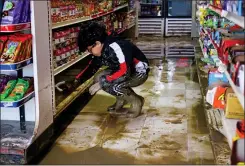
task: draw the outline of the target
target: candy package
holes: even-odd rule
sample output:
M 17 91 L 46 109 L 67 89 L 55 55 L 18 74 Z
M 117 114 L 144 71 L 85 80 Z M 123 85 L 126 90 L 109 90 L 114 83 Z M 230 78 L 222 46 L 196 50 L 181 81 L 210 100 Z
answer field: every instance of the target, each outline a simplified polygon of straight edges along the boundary
M 25 6 L 25 0 L 5 0 L 3 8 L 2 15 L 1 25 L 4 25 L 17 24 L 22 22 L 22 20 L 21 20 L 24 14 L 24 11 L 23 13 Z
M 6 36 L 0 36 L 0 56 L 2 54 L 4 47 L 8 39 L 8 37 Z
M 16 35 L 11 35 L 5 45 L 4 48 L 3 52 L 1 56 L 1 62 L 6 63 L 14 63 L 25 60 L 26 59 L 31 57 L 31 43 L 32 35 L 28 34 L 14 34 Z
M 8 81 L 8 82 L 4 89 L 0 95 L 0 99 L 2 100 L 6 100 L 4 99 L 9 96 L 9 95 L 15 87 L 15 86 L 17 82 L 16 80 L 12 80 Z
M 16 78 L 12 76 L 1 74 L 0 77 L 0 92 L 1 94 L 7 84 L 9 80 L 15 80 Z
M 17 83 L 14 88 L 13 90 L 10 94 L 6 99 L 3 100 L 7 101 L 16 101 L 22 99 L 24 96 L 29 87 L 29 81 L 22 79 L 18 79 Z

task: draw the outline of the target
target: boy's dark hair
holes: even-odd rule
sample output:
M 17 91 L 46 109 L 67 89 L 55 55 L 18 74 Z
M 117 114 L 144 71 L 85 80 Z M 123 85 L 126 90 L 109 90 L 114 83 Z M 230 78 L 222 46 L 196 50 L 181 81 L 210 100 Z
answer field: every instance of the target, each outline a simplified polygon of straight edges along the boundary
M 99 42 L 104 43 L 105 40 L 108 35 L 106 31 L 106 27 L 102 24 L 98 22 L 93 21 L 82 25 L 78 37 L 78 42 L 79 50 L 82 52 L 86 51 L 88 46 L 91 46 L 97 42 L 95 41 L 101 41 Z

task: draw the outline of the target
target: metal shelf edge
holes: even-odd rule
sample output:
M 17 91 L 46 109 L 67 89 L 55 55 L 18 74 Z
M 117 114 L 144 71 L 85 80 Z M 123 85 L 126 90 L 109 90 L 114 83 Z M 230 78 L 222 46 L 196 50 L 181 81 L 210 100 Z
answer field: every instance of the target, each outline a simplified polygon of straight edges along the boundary
M 85 54 L 81 56 L 80 57 L 73 60 L 63 65 L 58 67 L 55 69 L 54 70 L 54 75 L 56 75 L 60 73 L 68 68 L 72 66 L 89 55 L 88 53 L 86 54 Z
M 16 108 L 21 106 L 26 103 L 30 100 L 35 96 L 35 92 L 34 91 L 32 92 L 20 100 L 12 102 L 13 101 L 1 101 L 0 104 L 1 108 Z
M 33 59 L 32 58 L 28 58 L 30 59 L 27 59 L 23 61 L 11 64 L 0 64 L 0 69 L 3 71 L 9 71 L 18 70 L 27 66 L 33 63 Z
M 109 11 L 102 14 L 101 15 L 99 13 L 94 15 L 100 15 L 98 16 L 94 17 L 92 16 L 84 17 L 75 19 L 68 21 L 61 22 L 55 23 L 52 24 L 52 29 L 55 29 L 71 25 L 84 22 L 87 21 L 95 19 L 103 16 L 114 12 L 128 6 L 128 4 L 124 4 L 124 5 L 119 6 L 113 9 L 111 10 L 113 11 Z

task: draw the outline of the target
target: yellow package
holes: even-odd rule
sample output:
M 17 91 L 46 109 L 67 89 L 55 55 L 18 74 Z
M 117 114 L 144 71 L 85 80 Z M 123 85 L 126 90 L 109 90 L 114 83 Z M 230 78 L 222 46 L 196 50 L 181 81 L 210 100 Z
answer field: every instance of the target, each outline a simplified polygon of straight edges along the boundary
M 244 111 L 237 97 L 234 93 L 229 93 L 227 98 L 227 102 L 225 112 L 225 116 L 226 118 L 235 119 L 244 119 Z

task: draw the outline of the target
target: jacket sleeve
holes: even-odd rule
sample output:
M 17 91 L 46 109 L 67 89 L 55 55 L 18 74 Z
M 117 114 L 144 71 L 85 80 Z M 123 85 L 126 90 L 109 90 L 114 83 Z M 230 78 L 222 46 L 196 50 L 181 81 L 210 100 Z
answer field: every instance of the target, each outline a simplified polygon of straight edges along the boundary
M 109 82 L 116 80 L 127 73 L 127 65 L 125 60 L 125 56 L 120 46 L 115 42 L 111 44 L 110 45 L 109 54 L 114 54 L 117 58 L 119 62 L 119 68 L 118 70 L 114 72 L 109 75 L 106 76 L 106 80 Z
M 97 57 L 94 57 L 91 55 L 88 60 L 89 63 L 90 61 L 90 64 L 87 64 L 87 66 L 81 74 L 80 72 L 80 76 L 77 76 L 77 79 L 79 79 L 81 83 L 82 82 L 83 82 L 92 77 L 99 69 L 102 66 L 101 59 Z

